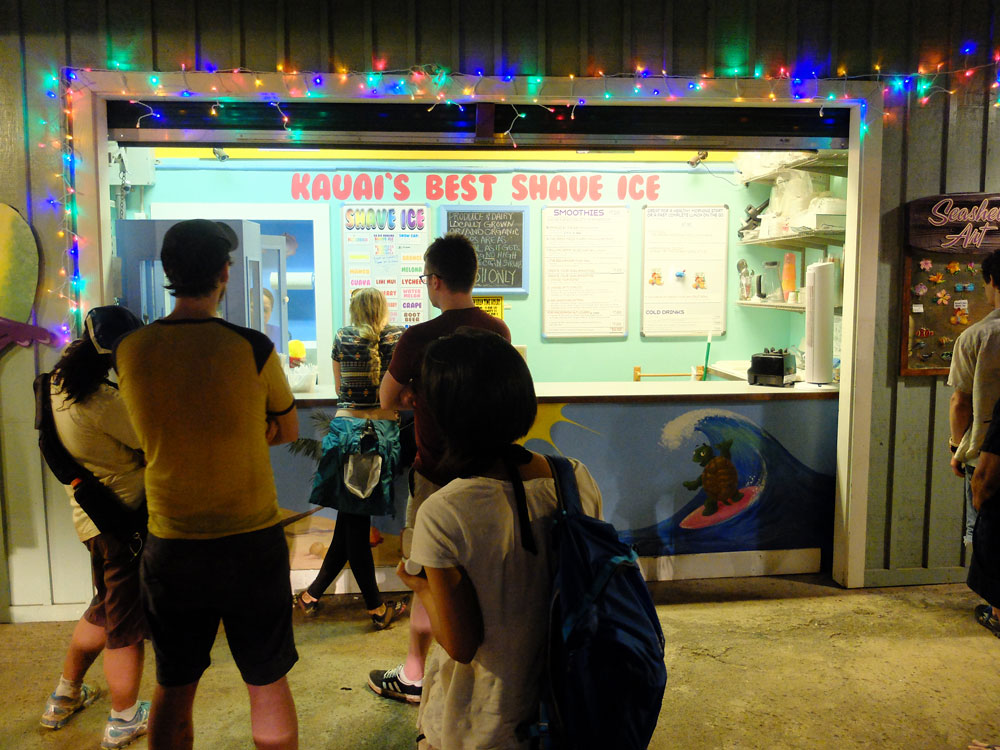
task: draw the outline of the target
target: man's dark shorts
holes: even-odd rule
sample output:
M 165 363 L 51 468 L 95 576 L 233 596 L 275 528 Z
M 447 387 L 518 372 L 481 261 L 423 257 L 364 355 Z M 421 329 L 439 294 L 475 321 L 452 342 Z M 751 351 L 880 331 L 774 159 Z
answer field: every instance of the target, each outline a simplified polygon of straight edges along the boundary
M 140 588 L 139 561 L 133 558 L 131 551 L 111 535 L 102 533 L 84 542 L 90 553 L 92 572 L 92 578 L 96 593 L 83 616 L 88 623 L 104 629 L 106 634 L 106 648 L 113 649 L 128 647 L 142 642 L 147 636 L 146 618 L 141 601 Z
M 1000 499 L 992 498 L 983 504 L 978 514 L 973 533 L 972 556 L 967 579 L 968 586 L 994 607 L 1000 607 Z
M 209 540 L 163 539 L 149 534 L 142 562 L 142 592 L 156 658 L 157 682 L 167 688 L 195 683 L 210 664 L 210 651 L 222 621 L 231 652 L 246 684 L 267 685 L 283 677 L 298 659 L 293 639 L 289 557 L 283 530 L 277 525 L 261 530 Z

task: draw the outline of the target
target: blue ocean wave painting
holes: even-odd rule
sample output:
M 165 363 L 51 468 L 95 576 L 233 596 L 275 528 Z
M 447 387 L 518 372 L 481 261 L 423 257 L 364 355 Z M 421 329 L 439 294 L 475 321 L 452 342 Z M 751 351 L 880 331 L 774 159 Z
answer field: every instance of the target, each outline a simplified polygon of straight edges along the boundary
M 659 443 L 665 454 L 690 446 L 693 438 L 712 446 L 716 456 L 720 453 L 719 447 L 731 440 L 729 454 L 737 475 L 738 497 L 729 504 L 719 503 L 716 511 L 703 485 L 694 490 L 690 500 L 666 519 L 642 528 L 620 530 L 622 539 L 635 547 L 641 556 L 654 556 L 739 551 L 808 548 L 831 548 L 835 482 L 834 476 L 817 472 L 796 459 L 773 435 L 744 416 L 722 409 L 700 409 L 687 412 L 668 422 L 663 428 Z M 689 456 L 688 466 L 675 463 L 679 479 L 696 480 L 703 468 Z

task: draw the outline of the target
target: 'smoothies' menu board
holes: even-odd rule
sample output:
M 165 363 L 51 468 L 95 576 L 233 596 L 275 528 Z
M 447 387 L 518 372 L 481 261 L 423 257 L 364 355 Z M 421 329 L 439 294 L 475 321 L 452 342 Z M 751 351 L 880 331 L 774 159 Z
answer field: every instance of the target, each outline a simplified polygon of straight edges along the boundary
M 605 207 L 595 206 L 557 207 L 549 206 L 542 210 L 542 289 L 543 335 L 550 338 L 589 337 L 627 337 L 627 307 L 629 227 L 628 209 L 624 207 Z
M 350 294 L 354 289 L 375 286 L 386 296 L 391 324 L 408 326 L 429 319 L 430 306 L 424 286 L 419 277 L 423 272 L 423 254 L 427 247 L 428 224 L 429 216 L 425 205 L 344 205 L 341 214 L 342 251 L 346 292 L 344 297 L 345 321 L 350 321 Z
M 722 335 L 726 330 L 726 277 L 728 246 L 728 207 L 721 206 L 685 206 L 645 207 L 644 212 L 641 334 L 645 336 L 663 336 Z

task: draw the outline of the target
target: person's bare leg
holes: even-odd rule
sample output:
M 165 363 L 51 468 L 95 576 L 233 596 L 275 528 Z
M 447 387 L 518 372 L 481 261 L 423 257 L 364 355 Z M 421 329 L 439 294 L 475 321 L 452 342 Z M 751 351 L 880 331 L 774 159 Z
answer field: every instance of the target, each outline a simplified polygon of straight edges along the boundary
M 178 687 L 166 687 L 158 684 L 155 688 L 151 707 L 148 737 L 148 750 L 192 750 L 194 734 L 192 714 L 194 698 L 198 686 L 196 682 Z
M 82 618 L 77 623 L 74 629 L 69 647 L 65 658 L 62 676 L 69 682 L 80 683 L 88 670 L 105 646 L 106 636 L 104 628 L 92 624 Z
M 409 624 L 409 647 L 406 659 L 404 663 L 404 675 L 407 681 L 416 682 L 423 678 L 425 664 L 432 641 L 431 626 L 429 616 L 419 597 L 414 595 L 411 605 L 411 612 Z
M 267 685 L 259 686 L 247 684 L 250 706 L 252 733 L 255 746 L 258 750 L 298 750 L 298 729 L 295 705 L 286 676 L 278 680 Z
M 125 647 L 113 649 L 106 649 L 104 653 L 104 673 L 109 687 L 112 709 L 116 711 L 123 711 L 133 706 L 137 701 L 140 683 L 143 671 L 144 643 L 140 641 L 139 643 Z

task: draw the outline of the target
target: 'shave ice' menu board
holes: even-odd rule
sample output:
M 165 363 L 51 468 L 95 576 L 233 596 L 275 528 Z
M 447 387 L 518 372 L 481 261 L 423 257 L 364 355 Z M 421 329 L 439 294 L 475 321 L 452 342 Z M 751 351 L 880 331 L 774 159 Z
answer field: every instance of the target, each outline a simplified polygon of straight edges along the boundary
M 542 287 L 543 335 L 550 338 L 587 337 L 627 337 L 628 248 L 629 214 L 626 207 L 577 206 L 573 207 L 545 207 L 542 212 Z
M 350 292 L 356 289 L 374 286 L 386 296 L 391 324 L 408 326 L 429 319 L 430 306 L 425 287 L 419 278 L 423 271 L 423 254 L 427 247 L 428 213 L 425 205 L 351 205 L 343 207 L 341 217 L 342 252 L 346 290 L 344 295 L 345 321 L 350 321 Z
M 728 207 L 723 206 L 683 206 L 645 207 L 644 212 L 641 334 L 645 336 L 663 336 L 722 335 L 726 330 L 726 277 L 728 246 Z
M 525 262 L 526 208 L 499 209 L 492 207 L 488 210 L 448 208 L 444 209 L 446 232 L 462 234 L 469 238 L 476 250 L 478 259 L 478 270 L 475 286 L 475 294 L 507 293 L 526 293 L 528 289 L 527 267 Z

